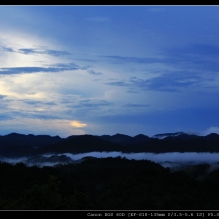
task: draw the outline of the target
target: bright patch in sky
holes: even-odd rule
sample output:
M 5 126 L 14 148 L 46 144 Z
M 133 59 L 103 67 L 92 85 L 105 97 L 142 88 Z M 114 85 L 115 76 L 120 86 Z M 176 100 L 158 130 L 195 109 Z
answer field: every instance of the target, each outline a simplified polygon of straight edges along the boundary
M 70 123 L 72 124 L 71 125 L 77 128 L 85 127 L 87 125 L 82 123 L 81 123 L 78 121 L 74 121 Z

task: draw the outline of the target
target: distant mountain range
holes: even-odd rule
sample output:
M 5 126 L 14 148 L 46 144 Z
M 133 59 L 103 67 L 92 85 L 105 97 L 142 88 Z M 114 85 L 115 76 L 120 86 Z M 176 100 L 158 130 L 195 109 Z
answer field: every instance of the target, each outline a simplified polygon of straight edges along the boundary
M 110 152 L 114 151 L 118 151 L 126 153 L 149 152 L 155 153 L 176 152 L 219 152 L 219 135 L 214 133 L 204 136 L 200 136 L 192 134 L 188 134 L 183 132 L 177 132 L 175 133 L 170 133 L 158 134 L 151 137 L 141 134 L 137 135 L 133 137 L 118 133 L 112 136 L 108 135 L 96 136 L 98 135 L 75 135 L 65 138 L 61 138 L 58 136 L 52 137 L 48 135 L 31 135 L 33 134 L 25 135 L 16 133 L 12 133 L 4 136 L 0 136 L 0 156 L 10 157 L 33 156 L 48 153 L 72 153 L 76 154 L 97 151 L 101 152 L 106 151 Z

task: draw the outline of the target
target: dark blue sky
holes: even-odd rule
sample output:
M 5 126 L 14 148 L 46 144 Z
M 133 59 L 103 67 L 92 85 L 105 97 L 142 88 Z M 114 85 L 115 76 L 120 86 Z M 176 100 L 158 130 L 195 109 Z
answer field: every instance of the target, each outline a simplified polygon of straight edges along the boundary
M 219 6 L 214 6 L 0 6 L 0 136 L 13 132 L 28 134 L 43 134 L 58 135 L 62 137 L 78 134 L 92 134 L 97 135 L 122 133 L 133 136 L 141 133 L 150 136 L 158 133 L 183 131 L 204 135 L 214 132 L 219 133 L 219 62 Z

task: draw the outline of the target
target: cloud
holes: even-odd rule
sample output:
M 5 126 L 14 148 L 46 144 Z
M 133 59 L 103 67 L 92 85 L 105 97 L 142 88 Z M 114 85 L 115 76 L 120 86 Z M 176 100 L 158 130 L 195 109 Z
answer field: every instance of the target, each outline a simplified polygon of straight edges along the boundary
M 35 55 L 39 54 L 43 55 L 42 54 L 54 56 L 58 57 L 61 56 L 69 55 L 72 54 L 66 51 L 55 50 L 43 49 L 45 50 L 41 49 L 27 48 L 21 48 L 17 50 L 11 49 L 13 48 L 6 47 L 2 47 L 4 51 L 8 52 L 12 52 L 19 53 L 27 55 Z
M 207 163 L 213 166 L 209 168 L 208 172 L 218 169 L 218 153 L 198 153 L 194 152 L 186 153 L 181 153 L 177 152 L 157 154 L 151 153 L 123 153 L 119 151 L 107 152 L 99 152 L 95 151 L 93 152 L 74 154 L 69 153 L 57 154 L 44 154 L 42 157 L 41 162 L 37 163 L 33 163 L 25 157 L 16 158 L 12 158 L 0 157 L 0 161 L 14 164 L 22 162 L 28 166 L 36 165 L 40 167 L 47 166 L 52 166 L 56 164 L 62 162 L 49 162 L 45 159 L 49 159 L 51 156 L 56 155 L 57 157 L 65 155 L 69 158 L 71 158 L 72 162 L 76 161 L 88 156 L 99 158 L 105 158 L 114 157 L 112 158 L 120 157 L 124 157 L 128 159 L 143 160 L 149 160 L 161 164 L 164 168 L 169 167 L 178 170 L 183 169 L 187 166 Z M 77 134 L 80 135 L 80 133 Z
M 143 88 L 145 90 L 151 90 L 164 91 L 171 92 L 180 91 L 181 88 L 187 88 L 193 85 L 197 84 L 202 81 L 202 78 L 203 77 L 192 74 L 194 75 L 188 75 L 188 73 L 187 72 L 181 71 L 182 72 L 165 73 L 159 76 L 145 80 L 139 79 L 135 80 L 131 79 L 131 80 L 135 86 Z
M 71 126 L 78 128 L 84 127 L 88 125 L 87 124 L 81 123 L 78 121 L 72 121 L 71 124 Z
M 51 67 L 18 67 L 4 68 L 0 68 L 0 75 L 23 74 L 28 74 L 42 72 L 59 72 L 73 70 L 77 70 L 81 69 L 78 65 L 71 63 L 69 64 L 58 64 Z
M 200 87 L 217 88 L 212 83 L 216 82 L 217 78 L 215 75 L 209 74 L 209 72 L 219 72 L 218 58 L 219 54 L 219 46 L 204 44 L 195 44 L 187 46 L 171 48 L 165 49 L 161 53 L 157 53 L 161 58 L 149 58 L 135 57 L 113 56 L 104 56 L 108 60 L 116 64 L 126 64 L 130 63 L 145 64 L 145 65 L 152 64 L 161 64 L 164 70 L 157 72 L 161 74 L 160 75 L 146 79 L 135 78 L 133 77 L 128 81 L 123 81 L 119 80 L 105 83 L 105 84 L 114 86 L 129 87 L 128 93 L 138 92 L 139 89 L 148 90 L 153 90 L 169 92 L 179 92 L 184 88 L 195 87 L 202 88 Z M 165 66 L 173 68 L 171 70 L 165 69 Z
M 207 129 L 206 130 L 201 132 L 201 135 L 205 136 L 210 134 L 213 133 L 219 134 L 219 127 L 211 127 Z
M 33 105 L 43 104 L 46 105 L 58 105 L 56 103 L 52 101 L 47 102 L 32 100 L 18 100 L 28 104 Z
M 104 83 L 107 85 L 116 86 L 126 87 L 130 87 L 128 92 L 134 93 L 138 90 L 151 90 L 160 91 L 173 92 L 177 92 L 181 91 L 182 88 L 186 88 L 190 87 L 195 86 L 203 82 L 204 82 L 208 81 L 201 76 L 200 76 L 195 73 L 191 74 L 185 71 L 178 71 L 174 72 L 170 72 L 164 73 L 158 76 L 147 79 L 141 79 L 136 77 L 132 77 L 127 81 L 129 82 L 123 81 L 116 81 Z
M 101 75 L 103 73 L 99 72 L 96 72 L 92 70 L 91 70 L 87 71 L 87 72 L 93 75 Z
M 97 116 L 102 115 L 109 114 L 112 109 L 116 107 L 116 106 L 114 103 L 100 99 L 94 99 L 90 98 L 92 99 L 84 99 L 74 100 L 71 102 L 64 102 L 65 106 L 61 108 L 63 108 L 62 114 L 66 116 L 64 117 L 68 116 L 67 118 L 69 119 L 73 117 L 80 118 L 88 120 L 95 118 Z
M 120 86 L 124 87 L 125 85 L 125 87 L 130 85 L 123 81 L 117 81 L 115 82 L 108 82 L 104 84 L 109 85 L 116 86 Z
M 2 47 L 3 50 L 7 52 L 14 52 L 16 51 L 11 48 L 7 47 Z
M 93 151 L 95 152 L 82 153 L 78 154 L 64 153 L 64 155 L 71 157 L 72 160 L 77 160 L 87 156 L 90 156 L 99 158 L 116 157 L 120 156 L 121 157 L 126 157 L 127 159 L 144 160 L 150 160 L 159 163 L 168 162 L 166 161 L 177 163 L 182 165 L 183 164 L 190 164 L 194 165 L 197 164 L 206 163 L 213 164 L 218 162 L 218 157 L 219 153 L 211 153 L 205 152 L 201 153 L 193 152 L 188 152 L 182 153 L 178 152 L 162 153 L 157 154 L 153 153 L 123 153 L 118 151 L 108 152 L 101 152 Z
M 134 88 L 130 88 L 132 89 L 127 90 L 127 93 L 131 93 L 132 94 L 136 93 L 140 93 L 140 91 L 138 91 Z
M 63 116 L 58 115 L 54 115 L 48 114 L 51 112 L 47 111 L 48 112 L 43 111 L 43 113 L 38 111 L 29 111 L 25 113 L 23 110 L 23 112 L 21 111 L 16 111 L 15 114 L 16 116 L 20 116 L 24 117 L 25 116 L 26 118 L 33 119 L 48 120 L 46 121 L 51 120 L 56 120 L 61 118 Z
M 158 53 L 164 57 L 161 61 L 164 64 L 168 65 L 189 71 L 193 70 L 201 72 L 205 71 L 218 72 L 219 70 L 218 62 L 219 50 L 219 46 L 212 45 L 208 44 L 191 44 L 193 45 L 188 45 L 181 47 L 177 47 L 165 49 L 162 51 L 164 52 Z
M 107 58 L 107 60 L 108 60 L 115 64 L 127 64 L 131 63 L 146 64 L 150 64 L 162 62 L 162 59 L 158 58 L 150 58 L 134 57 L 117 56 L 102 56 L 103 58 Z
M 135 108 L 138 107 L 148 107 L 151 105 L 147 104 L 141 104 L 127 103 L 129 104 L 125 104 L 122 106 L 127 107 Z
M 184 88 L 195 86 L 200 87 L 207 83 L 209 88 L 210 87 L 209 83 L 213 83 L 217 79 L 215 75 L 205 74 L 208 72 L 218 72 L 219 70 L 218 60 L 219 52 L 219 46 L 212 45 L 208 44 L 193 44 L 182 47 L 178 47 L 163 49 L 162 52 L 156 53 L 156 55 L 159 55 L 159 58 L 136 57 L 114 56 L 101 56 L 107 60 L 104 60 L 116 64 L 126 64 L 133 63 L 146 65 L 153 64 L 157 64 L 162 65 L 164 70 L 160 71 L 161 75 L 147 79 L 138 79 L 138 81 L 133 79 L 128 82 L 123 81 L 119 80 L 105 83 L 105 84 L 115 86 L 125 86 L 130 88 L 128 92 L 132 93 L 137 91 L 132 88 L 137 87 L 142 88 L 145 90 L 154 90 L 170 92 L 177 92 Z M 170 70 L 166 69 L 166 67 L 173 68 Z
M 6 95 L 0 95 L 0 99 L 3 99 L 8 96 Z
M 0 122 L 2 120 L 6 120 L 13 119 L 13 117 L 9 112 L 8 114 L 8 110 L 7 112 L 3 113 L 5 112 L 1 113 L 0 114 Z M 1 126 L 1 125 L 0 124 L 0 126 Z
M 17 115 L 13 118 L 4 119 L 0 120 L 0 130 L 1 134 L 8 134 L 14 132 L 16 132 L 22 134 L 32 134 L 37 135 L 42 134 L 55 135 L 53 136 L 58 135 L 61 137 L 65 137 L 65 138 L 71 135 L 80 134 L 82 135 L 85 134 L 83 130 L 79 129 L 78 128 L 71 125 L 72 120 L 68 119 L 60 119 L 60 117 L 56 119 L 51 118 L 51 119 L 25 117 L 23 116 Z
M 183 55 L 189 54 L 192 55 L 192 54 L 202 56 L 219 56 L 219 46 L 207 44 L 193 44 L 195 45 L 191 45 L 183 48 L 178 48 L 179 51 L 180 49 Z
M 207 60 L 203 59 L 206 57 L 198 57 L 198 53 L 199 55 L 202 50 L 204 53 L 205 47 L 214 55 L 219 54 L 219 47 L 204 46 L 203 48 L 196 45 L 189 49 L 185 49 L 181 51 L 180 48 L 171 50 L 167 50 L 163 53 L 157 54 L 164 58 L 150 58 L 134 57 L 112 56 L 103 56 L 112 62 L 118 64 L 126 64 L 130 63 L 145 64 L 145 65 L 152 64 L 161 64 L 164 70 L 157 72 L 160 74 L 153 77 L 145 79 L 138 78 L 132 77 L 128 80 L 118 80 L 112 81 L 105 83 L 107 85 L 125 87 L 129 88 L 127 92 L 132 93 L 136 93 L 140 90 L 149 90 L 171 92 L 179 92 L 186 88 L 197 88 L 206 87 L 205 84 L 209 87 L 212 85 L 208 84 L 215 81 L 215 77 L 210 75 L 203 74 L 203 69 L 214 71 L 219 71 L 219 67 L 217 61 L 213 59 Z M 176 69 L 175 70 L 171 69 L 172 70 L 166 69 L 165 70 L 166 66 Z M 194 58 L 194 54 L 197 54 Z
M 104 106 L 111 106 L 112 104 L 113 103 L 103 100 L 97 100 L 89 99 L 86 99 L 78 101 L 77 105 L 73 106 L 76 108 L 84 108 L 82 107 L 89 108 L 96 108 Z

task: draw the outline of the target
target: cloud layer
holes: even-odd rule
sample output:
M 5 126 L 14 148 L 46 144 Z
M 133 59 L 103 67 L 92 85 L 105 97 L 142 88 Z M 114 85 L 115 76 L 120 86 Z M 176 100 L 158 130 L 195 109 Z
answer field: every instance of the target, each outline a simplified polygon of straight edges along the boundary
M 0 133 L 20 132 L 28 134 L 33 131 L 48 134 L 53 133 L 65 136 L 77 133 L 102 134 L 114 134 L 118 132 L 131 135 L 141 134 L 152 135 L 164 132 L 189 131 L 200 133 L 218 132 L 219 122 L 218 118 L 219 72 L 218 58 L 219 54 L 218 34 L 219 11 L 218 7 L 164 7 L 160 6 L 114 7 L 95 6 L 75 7 L 70 6 L 58 7 L 18 7 L 0 7 L 0 17 L 2 16 L 0 39 Z

